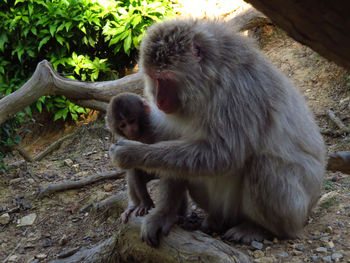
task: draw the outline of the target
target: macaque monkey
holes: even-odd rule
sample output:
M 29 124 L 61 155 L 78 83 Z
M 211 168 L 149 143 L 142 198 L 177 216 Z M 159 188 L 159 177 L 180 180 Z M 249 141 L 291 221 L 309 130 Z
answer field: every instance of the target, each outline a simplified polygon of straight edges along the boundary
M 234 241 L 250 242 L 263 239 L 266 232 L 284 238 L 296 238 L 307 221 L 308 216 L 319 197 L 324 172 L 325 156 L 324 144 L 318 128 L 304 98 L 285 75 L 273 66 L 251 41 L 235 32 L 231 24 L 218 21 L 183 19 L 167 21 L 151 26 L 141 44 L 139 65 L 145 80 L 145 93 L 151 106 L 157 105 L 159 114 L 152 114 L 152 122 L 157 124 L 154 129 L 170 134 L 175 133 L 180 134 L 169 140 L 148 144 L 126 140 L 120 145 L 112 145 L 109 151 L 112 161 L 123 169 L 140 169 L 161 177 L 160 201 L 152 214 L 147 215 L 143 222 L 141 232 L 142 239 L 152 246 L 158 246 L 160 234 L 166 234 L 173 223 L 180 202 L 187 190 L 194 201 L 208 214 L 203 224 L 203 229 L 223 234 L 223 238 Z
M 147 102 L 138 95 L 130 93 L 122 93 L 112 98 L 107 109 L 106 120 L 107 125 L 111 132 L 127 139 L 139 141 L 145 143 L 153 143 L 154 141 L 153 135 L 154 135 L 149 118 L 150 110 L 151 110 Z M 126 172 L 127 176 L 129 202 L 129 206 L 123 213 L 121 217 L 123 222 L 126 223 L 131 213 L 134 212 L 136 216 L 144 216 L 154 205 L 154 204 L 147 190 L 147 182 L 155 178 L 154 176 L 138 169 L 131 169 Z

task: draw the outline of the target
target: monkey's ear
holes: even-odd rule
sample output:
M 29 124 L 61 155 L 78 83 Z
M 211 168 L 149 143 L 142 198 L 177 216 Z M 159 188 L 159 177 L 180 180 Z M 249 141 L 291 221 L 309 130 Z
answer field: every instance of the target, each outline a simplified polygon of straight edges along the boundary
M 192 55 L 199 61 L 203 58 L 203 52 L 202 48 L 199 43 L 198 43 L 194 41 L 191 46 Z
M 149 114 L 150 114 L 150 107 L 148 103 L 145 99 L 142 99 L 143 106 L 146 113 Z

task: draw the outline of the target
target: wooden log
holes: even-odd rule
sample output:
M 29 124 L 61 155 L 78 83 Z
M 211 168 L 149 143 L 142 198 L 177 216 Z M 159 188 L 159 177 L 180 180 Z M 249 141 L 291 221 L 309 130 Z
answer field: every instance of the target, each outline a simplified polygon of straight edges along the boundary
M 93 247 L 88 249 L 82 249 L 72 256 L 67 258 L 51 261 L 51 263 L 70 263 L 83 262 L 87 263 L 108 262 L 152 262 L 173 263 L 177 262 L 190 263 L 198 262 L 207 263 L 215 263 L 224 262 L 231 263 L 247 263 L 252 261 L 248 256 L 231 246 L 200 231 L 188 232 L 177 226 L 174 226 L 168 235 L 161 238 L 159 248 L 152 248 L 142 241 L 140 237 L 140 227 L 144 217 L 135 217 L 133 214 L 129 219 L 127 224 L 122 223 L 120 217 L 116 222 L 115 231 L 110 238 Z M 115 211 L 122 212 L 127 206 L 127 192 L 121 192 L 109 199 L 106 203 L 113 202 Z M 98 207 L 103 209 L 103 204 Z M 111 209 L 110 205 L 106 206 Z
M 143 80 L 141 72 L 117 80 L 100 82 L 85 82 L 62 77 L 55 71 L 47 60 L 43 60 L 38 64 L 34 73 L 32 76 L 21 88 L 5 97 L 0 100 L 0 124 L 1 124 L 14 114 L 37 101 L 41 96 L 48 95 L 63 95 L 72 100 L 83 101 L 83 106 L 87 104 L 83 100 L 94 100 L 108 103 L 111 97 L 125 91 L 137 93 L 141 94 L 143 89 Z M 98 109 L 104 106 L 97 105 Z M 90 106 L 94 105 L 90 101 Z

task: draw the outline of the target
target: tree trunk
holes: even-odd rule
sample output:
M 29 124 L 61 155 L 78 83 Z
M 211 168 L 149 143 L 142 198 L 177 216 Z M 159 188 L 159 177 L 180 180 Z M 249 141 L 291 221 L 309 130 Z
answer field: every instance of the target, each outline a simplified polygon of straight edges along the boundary
M 323 56 L 345 67 L 350 68 L 350 17 L 349 8 L 350 4 L 349 0 L 330 1 L 312 0 L 296 1 L 298 0 L 246 0 L 270 18 L 277 25 L 290 34 L 291 37 L 308 46 Z

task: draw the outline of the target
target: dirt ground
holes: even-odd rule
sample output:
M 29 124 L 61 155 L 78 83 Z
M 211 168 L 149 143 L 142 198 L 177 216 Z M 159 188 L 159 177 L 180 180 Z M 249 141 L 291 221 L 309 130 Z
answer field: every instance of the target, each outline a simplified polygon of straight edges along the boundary
M 113 233 L 117 216 L 109 211 L 98 214 L 79 211 L 87 204 L 102 200 L 127 188 L 124 179 L 103 181 L 80 189 L 61 192 L 39 200 L 37 196 L 38 189 L 43 186 L 67 180 L 77 180 L 91 175 L 115 169 L 109 164 L 108 149 L 113 140 L 104 126 L 103 118 L 98 118 L 96 121 L 79 125 L 79 127 L 66 127 L 60 124 L 54 124 L 49 130 L 38 123 L 32 134 L 25 141 L 25 149 L 34 155 L 46 148 L 50 142 L 68 132 L 75 131 L 74 137 L 65 141 L 60 148 L 39 162 L 28 164 L 9 170 L 7 174 L 0 176 L 0 217 L 8 212 L 10 219 L 7 224 L 0 224 L 0 263 L 11 254 L 8 262 L 49 262 L 65 249 L 79 247 L 90 247 L 107 238 Z M 332 173 L 328 172 L 325 176 L 322 195 L 324 199 L 316 208 L 312 214 L 302 236 L 295 240 L 265 240 L 261 251 L 249 245 L 231 244 L 251 256 L 255 262 L 350 262 L 350 176 L 338 172 Z M 294 41 L 280 30 L 271 26 L 266 26 L 256 30 L 255 34 L 259 41 L 262 51 L 271 59 L 273 63 L 292 79 L 304 95 L 317 120 L 321 130 L 337 129 L 324 113 L 330 109 L 346 124 L 350 126 L 350 91 L 346 84 L 350 73 L 323 58 L 308 48 Z M 329 152 L 349 150 L 350 136 L 323 136 Z M 29 214 L 35 214 L 36 218 L 33 224 L 28 226 L 18 226 L 18 220 Z M 9 163 L 20 158 L 16 156 Z M 152 187 L 151 194 L 155 191 Z

